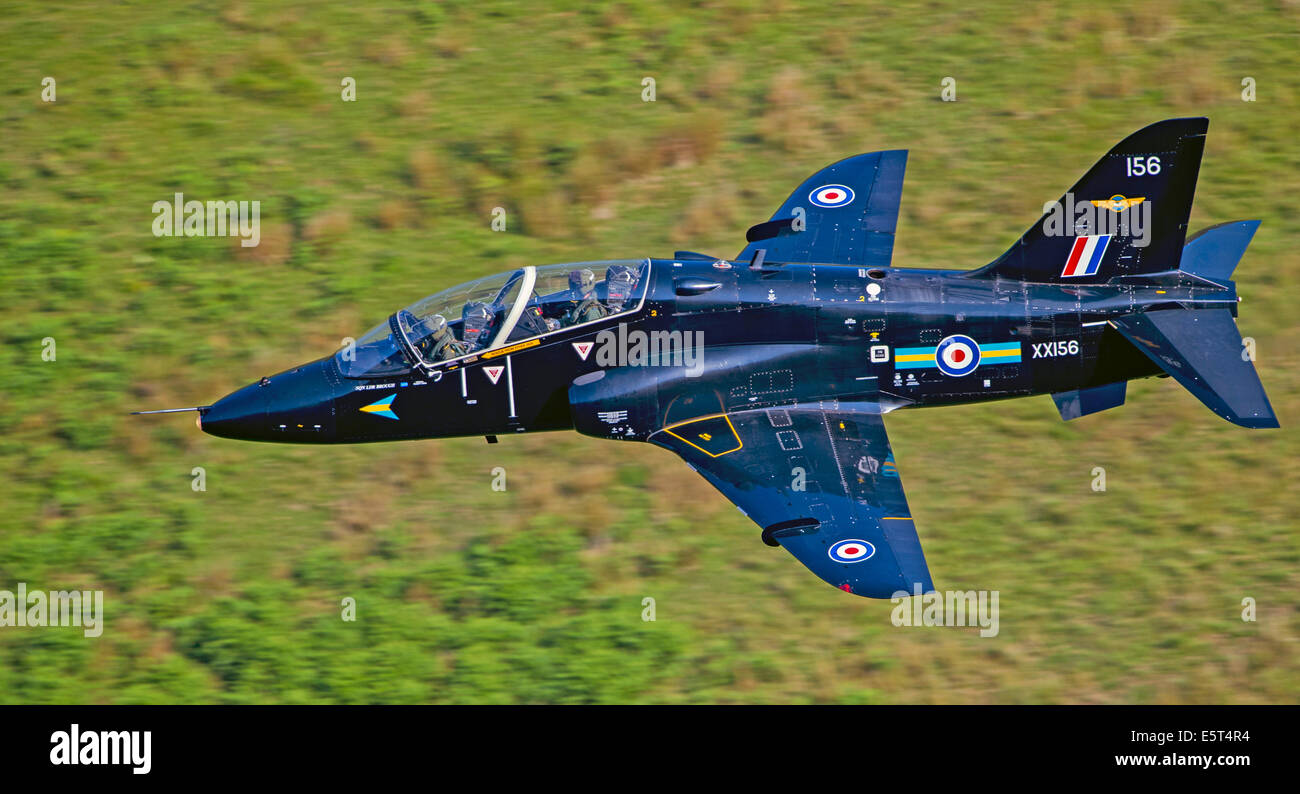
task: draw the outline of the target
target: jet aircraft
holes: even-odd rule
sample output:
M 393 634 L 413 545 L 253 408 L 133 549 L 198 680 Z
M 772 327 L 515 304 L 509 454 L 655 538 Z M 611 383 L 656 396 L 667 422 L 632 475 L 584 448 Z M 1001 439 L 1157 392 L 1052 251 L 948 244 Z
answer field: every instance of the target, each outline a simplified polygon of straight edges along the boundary
M 1206 118 L 1177 118 L 1143 128 L 1119 142 L 1001 256 L 972 270 L 895 268 L 891 263 L 907 151 L 864 153 L 830 165 L 805 180 L 767 221 L 748 229 L 746 247 L 733 259 L 678 250 L 671 258 L 645 258 L 519 268 L 442 291 L 400 310 L 334 355 L 259 380 L 197 410 L 202 431 L 231 439 L 322 444 L 439 438 L 573 429 L 596 438 L 654 443 L 677 454 L 759 526 L 763 543 L 783 547 L 831 586 L 874 599 L 934 590 L 885 427 L 890 411 L 1050 394 L 1065 421 L 1120 406 L 1130 379 L 1169 375 L 1220 417 L 1248 428 L 1279 426 L 1235 324 L 1239 299 L 1231 276 L 1260 221 L 1223 222 L 1187 238 L 1187 225 L 1208 126 Z

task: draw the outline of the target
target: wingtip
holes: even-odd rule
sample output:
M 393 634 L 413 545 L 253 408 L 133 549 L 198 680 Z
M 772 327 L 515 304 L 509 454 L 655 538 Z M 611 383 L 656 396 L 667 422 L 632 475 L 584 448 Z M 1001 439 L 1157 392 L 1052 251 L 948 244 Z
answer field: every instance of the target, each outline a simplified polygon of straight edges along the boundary
M 1275 416 L 1269 416 L 1265 417 L 1225 417 L 1230 422 L 1239 426 L 1251 429 L 1280 429 L 1280 424 Z

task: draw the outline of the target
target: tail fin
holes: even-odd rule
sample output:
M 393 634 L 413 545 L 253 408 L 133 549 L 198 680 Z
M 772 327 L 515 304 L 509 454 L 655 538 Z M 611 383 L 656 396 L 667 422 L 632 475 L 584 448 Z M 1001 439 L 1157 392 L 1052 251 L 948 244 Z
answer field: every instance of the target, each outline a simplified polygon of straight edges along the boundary
M 1183 272 L 1221 282 L 1230 280 L 1234 270 L 1252 239 L 1260 223 L 1259 219 L 1221 223 L 1199 231 L 1188 240 L 1184 248 L 1180 268 Z
M 1001 278 L 1051 283 L 1105 283 L 1116 277 L 1146 274 L 1178 269 L 1208 125 L 1207 117 L 1170 119 L 1158 122 L 1129 135 L 1100 159 L 1059 201 L 1045 206 L 1045 215 L 996 261 L 969 274 L 974 277 Z
M 1247 354 L 1231 313 L 1228 309 L 1166 309 L 1127 315 L 1109 322 L 1140 350 L 1215 413 L 1235 424 L 1255 428 L 1275 428 L 1279 425 L 1256 371 Z

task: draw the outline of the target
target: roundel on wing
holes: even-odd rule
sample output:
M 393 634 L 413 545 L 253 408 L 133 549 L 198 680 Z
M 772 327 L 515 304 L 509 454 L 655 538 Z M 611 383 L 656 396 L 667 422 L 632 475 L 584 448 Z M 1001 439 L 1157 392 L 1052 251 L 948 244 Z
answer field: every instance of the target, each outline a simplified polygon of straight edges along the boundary
M 866 560 L 873 556 L 875 552 L 874 545 L 864 540 L 856 539 L 846 539 L 833 544 L 828 551 L 830 558 L 834 561 L 842 563 L 854 563 Z
M 846 206 L 854 200 L 855 195 L 852 189 L 844 185 L 834 184 L 819 187 L 810 192 L 809 197 L 810 202 L 819 207 L 828 208 L 834 208 Z
M 965 335 L 958 334 L 949 336 L 942 340 L 937 347 L 935 357 L 937 366 L 945 375 L 957 377 L 969 374 L 977 368 L 981 357 L 980 349 L 975 340 Z

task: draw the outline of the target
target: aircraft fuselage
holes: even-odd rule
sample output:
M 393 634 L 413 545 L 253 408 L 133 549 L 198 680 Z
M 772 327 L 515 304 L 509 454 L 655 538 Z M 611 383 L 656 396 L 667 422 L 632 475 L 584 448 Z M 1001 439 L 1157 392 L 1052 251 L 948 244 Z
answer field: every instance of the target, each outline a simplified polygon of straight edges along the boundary
M 450 363 L 384 378 L 344 378 L 335 357 L 318 360 L 243 388 L 203 411 L 202 428 L 213 434 L 243 439 L 298 443 L 350 443 L 570 429 L 602 437 L 643 440 L 652 427 L 737 408 L 844 399 L 868 393 L 886 409 L 965 403 L 1082 389 L 1159 374 L 1159 368 L 1107 324 L 1107 319 L 1167 305 L 1185 308 L 1227 307 L 1235 314 L 1237 296 L 1232 286 L 1172 278 L 1168 284 L 1069 285 L 973 278 L 960 271 L 794 264 L 753 267 L 741 261 L 683 259 L 650 261 L 650 281 L 640 309 L 598 322 L 559 330 Z M 644 372 L 610 388 L 630 404 L 626 418 L 602 403 L 601 418 L 582 417 L 569 392 L 576 378 L 621 364 Z M 688 346 L 685 355 L 637 358 L 637 342 Z M 701 387 L 715 396 L 700 403 Z

